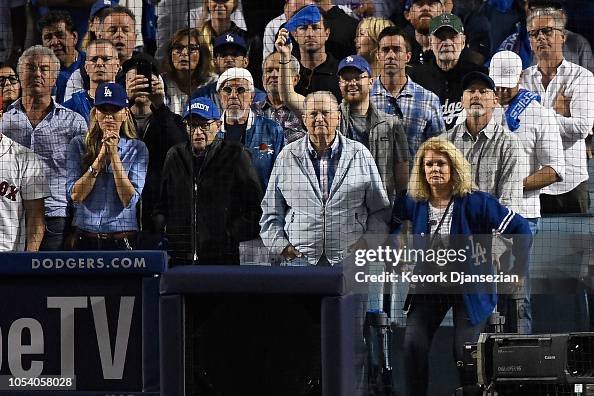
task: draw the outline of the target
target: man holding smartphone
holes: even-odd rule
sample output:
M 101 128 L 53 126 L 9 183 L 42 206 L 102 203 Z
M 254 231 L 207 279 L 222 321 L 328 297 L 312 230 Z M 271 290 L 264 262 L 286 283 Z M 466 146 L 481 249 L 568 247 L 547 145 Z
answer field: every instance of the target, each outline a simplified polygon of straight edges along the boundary
M 159 197 L 161 175 L 167 151 L 176 144 L 186 142 L 188 139 L 182 117 L 172 112 L 164 103 L 164 85 L 157 66 L 152 58 L 146 55 L 139 54 L 125 62 L 122 66 L 122 73 L 125 77 L 125 86 L 131 105 L 130 110 L 135 121 L 139 138 L 145 143 L 148 149 L 150 158 L 145 185 L 141 199 L 140 220 L 141 230 L 150 233 L 154 232 L 152 217 L 153 208 Z

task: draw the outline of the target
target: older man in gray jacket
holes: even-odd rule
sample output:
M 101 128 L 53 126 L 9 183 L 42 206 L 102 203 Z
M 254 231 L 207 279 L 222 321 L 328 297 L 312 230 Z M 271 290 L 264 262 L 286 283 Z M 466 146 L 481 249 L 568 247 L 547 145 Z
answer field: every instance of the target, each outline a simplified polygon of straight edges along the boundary
M 333 265 L 341 262 L 356 247 L 365 247 L 373 236 L 387 232 L 386 213 L 389 208 L 389 201 L 372 154 L 362 144 L 346 138 L 336 131 L 340 121 L 340 114 L 336 100 L 330 92 L 316 92 L 306 96 L 303 119 L 308 132 L 306 136 L 286 146 L 277 158 L 262 205 L 263 213 L 260 223 L 262 240 L 273 254 L 280 254 L 293 265 Z

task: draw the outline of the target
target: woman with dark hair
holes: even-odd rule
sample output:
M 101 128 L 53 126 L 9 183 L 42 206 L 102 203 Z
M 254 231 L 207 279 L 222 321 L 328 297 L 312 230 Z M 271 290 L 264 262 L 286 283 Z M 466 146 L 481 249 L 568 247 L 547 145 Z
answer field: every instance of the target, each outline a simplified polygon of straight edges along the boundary
M 14 102 L 21 97 L 21 91 L 22 93 L 20 82 L 18 75 L 13 67 L 6 63 L 0 62 L 0 85 L 2 101 L 2 114 L 8 107 L 8 106 Z
M 404 221 L 410 220 L 414 250 L 425 252 L 424 260 L 416 256 L 414 274 L 445 275 L 432 283 L 411 283 L 404 309 L 408 313 L 404 341 L 405 376 L 409 395 L 426 395 L 428 380 L 428 358 L 432 339 L 449 309 L 453 308 L 454 332 L 454 354 L 456 361 L 463 361 L 464 343 L 477 341 L 497 303 L 495 282 L 476 281 L 460 286 L 454 277 L 463 274 L 486 277 L 495 273 L 494 263 L 505 249 L 495 249 L 502 237 L 512 237 L 512 253 L 515 259 L 513 273 L 518 276 L 518 280 L 510 279 L 506 286 L 513 290 L 521 284 L 519 278 L 525 274 L 532 237 L 528 222 L 522 217 L 499 203 L 496 198 L 486 193 L 477 191 L 472 181 L 470 164 L 453 144 L 444 138 L 435 137 L 428 140 L 418 149 L 407 191 L 395 200 L 392 216 L 392 228 L 397 234 L 401 231 Z M 447 259 L 439 260 L 439 251 L 447 252 Z M 431 260 L 431 250 L 435 254 Z
M 115 83 L 102 83 L 97 88 L 94 107 L 91 111 L 89 132 L 84 136 L 77 136 L 70 143 L 67 160 L 68 179 L 67 184 L 67 196 L 74 202 L 75 210 L 73 225 L 79 229 L 75 244 L 76 250 L 130 250 L 134 248 L 137 230 L 136 207 L 144 186 L 148 160 L 148 152 L 144 143 L 137 138 L 135 127 L 128 108 L 128 99 L 123 87 Z
M 211 54 L 208 46 L 203 42 L 198 29 L 186 28 L 177 31 L 172 38 L 168 50 L 168 54 L 163 64 L 163 78 L 167 87 L 166 96 L 169 102 L 168 106 L 173 113 L 181 114 L 190 94 L 196 89 L 215 80 L 217 76 L 211 72 Z

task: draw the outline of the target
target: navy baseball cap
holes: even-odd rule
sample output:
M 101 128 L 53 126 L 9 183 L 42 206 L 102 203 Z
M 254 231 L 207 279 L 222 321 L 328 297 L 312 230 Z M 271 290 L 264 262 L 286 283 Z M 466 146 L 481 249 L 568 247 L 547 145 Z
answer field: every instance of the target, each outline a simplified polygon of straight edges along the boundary
M 476 81 L 481 81 L 485 83 L 491 90 L 495 91 L 495 84 L 493 80 L 487 75 L 481 72 L 475 71 L 467 73 L 463 78 L 462 81 L 462 87 L 464 91 L 467 87 Z
M 224 46 L 234 46 L 238 47 L 247 54 L 247 45 L 243 37 L 232 33 L 227 33 L 229 34 L 224 34 L 220 36 L 216 37 L 213 43 L 213 52 L 215 52 L 219 49 Z
M 209 120 L 219 120 L 221 116 L 219 110 L 217 106 L 210 98 L 204 97 L 199 97 L 191 100 L 191 103 L 187 104 L 184 110 L 183 117 L 185 120 L 190 114 Z
M 356 55 L 350 55 L 345 58 L 339 63 L 338 68 L 337 74 L 339 75 L 343 69 L 350 67 L 356 68 L 358 70 L 362 72 L 367 72 L 370 77 L 372 76 L 371 68 L 368 62 L 362 56 Z
M 97 0 L 93 5 L 91 8 L 90 13 L 90 18 L 93 18 L 97 13 L 105 8 L 109 8 L 114 6 L 118 4 L 119 0 Z
M 128 107 L 128 97 L 123 86 L 117 83 L 109 82 L 107 83 L 101 83 L 96 89 L 94 106 L 108 105 L 112 105 L 121 108 Z

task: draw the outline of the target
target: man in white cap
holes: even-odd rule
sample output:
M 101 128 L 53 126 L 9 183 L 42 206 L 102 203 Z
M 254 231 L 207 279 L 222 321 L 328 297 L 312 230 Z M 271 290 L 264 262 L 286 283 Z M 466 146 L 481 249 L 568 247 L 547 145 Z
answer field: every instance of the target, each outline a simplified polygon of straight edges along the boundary
M 562 179 L 565 172 L 565 163 L 559 127 L 553 111 L 545 108 L 539 103 L 540 97 L 535 93 L 520 87 L 519 83 L 522 70 L 522 60 L 515 52 L 502 51 L 495 54 L 490 63 L 489 73 L 495 84 L 498 101 L 501 107 L 495 108 L 493 117 L 496 122 L 507 127 L 518 138 L 522 159 L 520 169 L 523 188 L 523 198 L 520 213 L 528 220 L 533 236 L 537 231 L 540 214 L 540 203 L 539 196 L 541 189 Z M 507 319 L 510 326 L 507 331 L 530 335 L 532 326 L 530 302 L 530 288 L 525 288 L 509 298 Z
M 255 93 L 253 79 L 249 71 L 243 68 L 230 68 L 220 75 L 217 82 L 216 90 L 220 96 L 221 106 L 223 110 L 221 132 L 225 140 L 241 142 L 249 152 L 263 187 L 266 188 L 275 161 L 284 144 L 284 133 L 279 124 L 272 120 L 255 114 L 250 108 Z
M 510 131 L 518 137 L 526 161 L 522 169 L 523 191 L 523 209 L 520 213 L 529 221 L 533 234 L 535 234 L 540 216 L 540 207 L 539 194 L 541 189 L 563 178 L 565 171 L 565 161 L 562 152 L 563 148 L 558 124 L 553 110 L 544 108 L 539 102 L 541 97 L 535 93 L 520 87 L 519 83 L 522 70 L 521 58 L 512 51 L 502 51 L 495 54 L 491 60 L 489 73 L 495 84 L 497 97 L 501 107 L 497 107 L 494 112 L 494 119 L 502 125 L 506 125 Z

